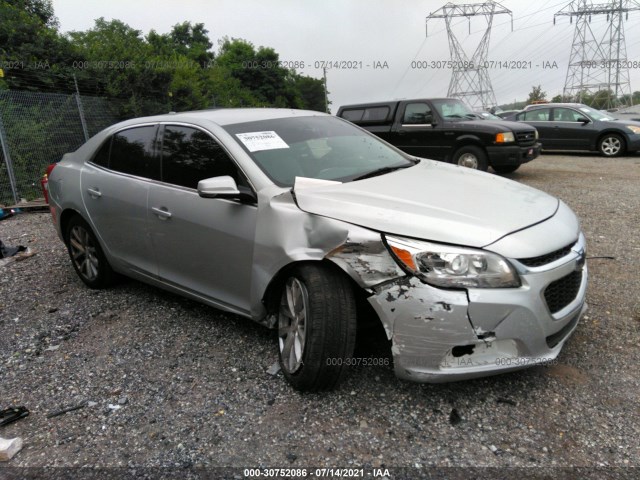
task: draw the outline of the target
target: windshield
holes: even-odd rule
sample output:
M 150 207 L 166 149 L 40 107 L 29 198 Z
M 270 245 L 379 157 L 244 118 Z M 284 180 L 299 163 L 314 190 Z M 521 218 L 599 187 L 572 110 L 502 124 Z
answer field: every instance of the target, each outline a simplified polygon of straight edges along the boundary
M 307 117 L 284 118 L 229 125 L 224 127 L 251 157 L 254 161 L 275 184 L 285 187 L 294 186 L 295 176 L 338 181 L 351 181 L 375 171 L 385 173 L 394 169 L 413 166 L 416 162 L 409 157 L 349 123 L 331 116 L 311 116 Z
M 592 120 L 605 121 L 610 121 L 615 119 L 604 112 L 599 111 L 584 105 L 577 108 L 582 112 L 588 115 Z
M 458 120 L 463 119 L 467 120 L 472 119 L 478 119 L 477 115 L 461 101 L 456 99 L 441 99 L 439 100 L 433 100 L 432 102 L 435 108 L 440 115 L 442 117 L 448 120 Z

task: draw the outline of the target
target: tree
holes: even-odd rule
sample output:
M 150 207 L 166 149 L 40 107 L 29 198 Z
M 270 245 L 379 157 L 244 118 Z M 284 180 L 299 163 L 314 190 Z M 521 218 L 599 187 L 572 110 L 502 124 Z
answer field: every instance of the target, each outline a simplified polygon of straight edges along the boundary
M 546 92 L 543 92 L 540 85 L 536 86 L 533 86 L 528 98 L 527 101 L 528 104 L 531 104 L 535 102 L 545 101 L 546 99 Z
M 326 112 L 328 106 L 325 105 L 325 99 L 324 84 L 323 80 L 313 78 L 307 76 L 295 75 L 295 85 L 300 95 L 302 101 L 301 108 L 319 111 Z
M 3 82 L 6 87 L 23 90 L 49 90 L 53 89 L 66 91 L 74 85 L 68 81 L 72 63 L 80 58 L 77 52 L 68 40 L 57 32 L 57 20 L 53 14 L 53 9 L 49 0 L 0 0 L 0 59 L 13 67 L 5 69 Z

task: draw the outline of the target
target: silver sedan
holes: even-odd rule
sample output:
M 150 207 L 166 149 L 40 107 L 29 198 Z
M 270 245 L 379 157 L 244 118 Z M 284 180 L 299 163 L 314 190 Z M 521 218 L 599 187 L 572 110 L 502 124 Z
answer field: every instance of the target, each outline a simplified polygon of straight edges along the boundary
M 280 364 L 287 380 L 298 390 L 318 390 L 334 388 L 352 364 L 358 321 L 381 322 L 390 343 L 396 375 L 407 380 L 430 382 L 458 380 L 518 369 L 555 359 L 586 308 L 585 242 L 576 216 L 564 203 L 542 192 L 496 176 L 407 155 L 344 120 L 316 112 L 279 109 L 244 109 L 191 112 L 134 119 L 107 128 L 61 161 L 50 173 L 48 188 L 54 223 L 80 279 L 91 288 L 107 287 L 119 273 L 252 319 L 278 331 Z

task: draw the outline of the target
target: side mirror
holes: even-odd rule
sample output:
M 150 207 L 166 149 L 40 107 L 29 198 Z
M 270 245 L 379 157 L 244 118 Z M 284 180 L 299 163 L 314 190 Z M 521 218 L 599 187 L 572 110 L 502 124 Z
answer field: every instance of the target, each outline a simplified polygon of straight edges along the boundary
M 212 198 L 235 199 L 243 203 L 256 203 L 257 199 L 255 194 L 250 188 L 242 186 L 237 186 L 235 180 L 230 176 L 220 176 L 206 179 L 199 181 L 197 189 L 199 196 L 203 198 Z
M 584 117 L 580 117 L 576 120 L 584 124 L 590 123 L 590 120 L 588 118 Z
M 199 195 L 204 198 L 237 198 L 240 193 L 234 179 L 230 176 L 220 176 L 218 177 L 214 177 L 202 180 L 198 182 L 197 190 Z

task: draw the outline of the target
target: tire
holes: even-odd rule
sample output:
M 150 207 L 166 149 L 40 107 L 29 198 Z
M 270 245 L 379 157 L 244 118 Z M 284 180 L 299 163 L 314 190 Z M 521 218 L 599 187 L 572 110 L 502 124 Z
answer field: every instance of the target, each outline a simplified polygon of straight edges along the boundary
M 105 288 L 113 283 L 115 275 L 105 256 L 101 247 L 96 237 L 87 223 L 80 216 L 75 216 L 71 218 L 67 227 L 65 238 L 68 251 L 74 269 L 82 281 L 89 287 L 93 289 Z
M 457 165 L 482 171 L 487 171 L 488 169 L 487 155 L 482 149 L 476 146 L 470 145 L 459 148 L 454 154 L 452 163 Z
M 517 170 L 520 166 L 521 165 L 505 165 L 501 166 L 492 166 L 493 170 L 498 173 L 502 174 L 506 174 L 511 173 Z
M 355 347 L 356 329 L 356 304 L 351 284 L 341 272 L 330 269 L 323 265 L 305 264 L 294 269 L 286 279 L 282 292 L 278 315 L 279 362 L 285 378 L 298 391 L 316 391 L 333 389 L 338 385 L 346 373 Z
M 598 145 L 598 149 L 601 154 L 606 157 L 614 157 L 622 155 L 625 151 L 626 146 L 624 140 L 620 135 L 616 134 L 605 134 L 599 141 Z

